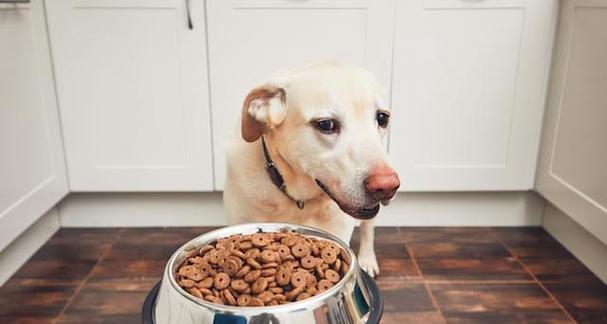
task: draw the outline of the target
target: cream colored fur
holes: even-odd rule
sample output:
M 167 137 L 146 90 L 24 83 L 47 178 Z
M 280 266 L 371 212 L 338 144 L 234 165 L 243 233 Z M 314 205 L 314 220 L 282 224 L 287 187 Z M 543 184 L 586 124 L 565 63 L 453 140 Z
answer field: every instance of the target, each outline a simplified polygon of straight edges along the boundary
M 378 109 L 390 111 L 384 101 L 379 87 L 369 73 L 359 68 L 332 62 L 322 62 L 279 74 L 270 81 L 252 90 L 243 107 L 243 135 L 235 134 L 227 148 L 227 172 L 224 193 L 224 204 L 230 224 L 253 222 L 283 222 L 307 225 L 323 229 L 349 242 L 354 227 L 359 221 L 343 212 L 333 200 L 319 188 L 314 179 L 322 181 L 340 202 L 353 208 L 364 208 L 373 203 L 365 192 L 363 182 L 370 169 L 379 164 L 388 165 L 385 149 L 386 129 L 378 127 L 375 117 Z M 260 139 L 255 140 L 259 130 L 262 129 L 273 159 L 284 178 L 289 195 L 305 202 L 305 209 L 299 209 L 294 202 L 272 184 L 264 167 L 264 158 Z M 379 273 L 373 245 L 373 221 L 362 221 L 359 253 L 358 257 L 361 267 L 373 276 Z M 328 117 L 339 119 L 342 129 L 339 134 L 323 134 L 313 127 L 312 120 Z M 258 123 L 260 129 L 251 128 L 250 123 Z M 282 89 L 286 98 L 282 97 L 275 89 Z M 260 92 L 267 95 L 259 97 Z

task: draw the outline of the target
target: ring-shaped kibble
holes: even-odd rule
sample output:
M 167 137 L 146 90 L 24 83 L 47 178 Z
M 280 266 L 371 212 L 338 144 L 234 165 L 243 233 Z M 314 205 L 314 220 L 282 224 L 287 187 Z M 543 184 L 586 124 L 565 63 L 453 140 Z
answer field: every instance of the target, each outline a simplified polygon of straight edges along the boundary
M 332 268 L 333 268 L 334 271 L 339 272 L 341 267 L 342 261 L 341 263 L 341 259 L 338 258 L 334 263 Z
M 213 303 L 220 304 L 224 304 L 222 299 L 220 297 L 212 295 L 207 295 L 203 298 L 206 300 Z
M 206 276 L 213 274 L 214 271 L 212 266 L 207 262 L 206 261 L 197 265 L 201 272 L 202 271 Z
M 312 287 L 309 287 L 307 290 L 307 292 L 312 296 L 316 296 L 314 295 L 318 294 L 318 291 L 316 287 L 316 286 Z
M 300 265 L 305 269 L 311 269 L 315 267 L 316 263 L 317 262 L 315 257 L 311 255 L 307 255 L 300 260 Z
M 218 264 L 222 258 L 221 253 L 219 250 L 211 250 L 209 253 L 209 262 L 212 264 Z
M 335 283 L 339 282 L 340 278 L 339 274 L 335 271 L 331 269 L 327 269 L 324 274 L 326 279 L 333 283 Z
M 297 301 L 300 301 L 310 297 L 312 296 L 310 294 L 306 292 L 303 292 L 299 294 L 296 298 Z
M 279 244 L 277 251 L 280 255 L 282 257 L 286 256 L 291 254 L 291 251 L 289 247 L 283 244 L 281 244 L 280 246 Z
M 291 284 L 295 287 L 302 287 L 306 285 L 308 273 L 305 271 L 296 271 L 291 277 Z
M 273 262 L 277 260 L 276 254 L 274 251 L 270 250 L 263 250 L 260 255 L 263 262 L 265 263 L 269 263 Z
M 298 236 L 292 235 L 294 236 L 287 237 L 284 243 L 286 245 L 289 247 L 291 247 L 298 243 L 299 239 L 300 240 Z
M 198 289 L 194 287 L 187 290 L 189 293 L 198 298 L 203 299 L 203 295 L 201 291 Z
M 242 238 L 239 234 L 234 234 L 229 237 L 228 236 L 228 241 L 231 243 L 235 244 L 240 242 Z
M 207 244 L 208 245 L 205 245 L 199 249 L 199 255 L 203 255 L 207 252 L 214 249 L 215 248 L 211 245 Z
M 325 279 L 318 281 L 318 290 L 319 292 L 323 292 L 332 287 L 333 285 L 333 283 L 326 279 Z
M 242 295 L 238 296 L 237 301 L 238 306 L 248 306 L 249 303 L 251 299 L 251 296 L 247 294 L 240 294 Z
M 275 293 L 273 297 L 273 299 L 279 302 L 282 302 L 287 300 L 287 299 L 285 295 L 281 293 Z
M 208 295 L 212 295 L 213 293 L 210 289 L 204 288 L 198 288 L 201 293 L 205 296 Z
M 270 291 L 263 291 L 256 296 L 261 299 L 264 304 L 266 304 L 270 302 L 273 298 L 274 294 Z
M 251 269 L 250 265 L 245 265 L 233 276 L 236 278 L 242 278 L 251 271 Z
M 300 242 L 291 247 L 291 251 L 293 255 L 297 258 L 301 258 L 307 255 L 310 251 L 310 247 L 306 244 L 302 242 Z
M 261 277 L 251 284 L 251 292 L 254 294 L 258 294 L 266 290 L 268 283 L 267 279 L 265 277 Z
M 278 267 L 278 263 L 276 262 L 269 262 L 271 263 L 266 263 L 262 265 L 263 270 L 264 269 L 271 268 L 276 268 Z
M 276 282 L 281 286 L 285 286 L 289 284 L 291 279 L 291 272 L 290 270 L 286 268 L 283 268 L 279 270 L 276 275 Z
M 315 266 L 315 271 L 316 275 L 320 278 L 324 278 L 324 269 L 322 268 L 322 264 L 321 262 L 317 262 Z
M 238 244 L 238 248 L 242 251 L 244 250 L 248 250 L 252 248 L 253 246 L 252 242 L 250 241 L 243 241 Z
M 233 290 L 237 292 L 242 293 L 247 290 L 248 287 L 249 289 L 249 284 L 245 281 L 242 279 L 236 279 L 231 281 L 231 285 L 230 285 Z
M 252 297 L 247 305 L 247 306 L 252 307 L 257 307 L 264 306 L 264 305 L 263 301 L 259 298 L 255 297 Z
M 187 260 L 190 264 L 192 264 L 196 265 L 201 263 L 206 262 L 205 259 L 199 256 L 194 256 L 196 257 L 192 257 Z
M 306 288 L 309 289 L 316 286 L 317 284 L 317 278 L 313 275 L 308 275 L 306 281 Z
M 223 273 L 218 273 L 215 277 L 214 281 L 214 285 L 215 289 L 221 290 L 227 288 L 230 284 L 230 276 L 226 273 L 221 272 Z
M 195 286 L 196 284 L 196 282 L 192 280 L 188 279 L 181 279 L 178 284 L 182 287 L 187 288 L 191 288 Z
M 232 294 L 229 289 L 224 289 L 223 291 L 222 289 L 221 295 L 224 301 L 227 302 L 228 305 L 235 305 L 237 304 L 237 300 L 236 299 Z
M 261 269 L 262 267 L 256 260 L 252 258 L 248 258 L 246 261 L 250 266 L 256 269 Z
M 261 251 L 257 248 L 252 248 L 245 252 L 245 256 L 248 260 L 250 258 L 254 259 L 258 257 L 260 255 Z
M 340 256 L 344 263 L 345 262 L 349 262 L 349 257 L 347 253 L 344 249 L 340 249 L 339 252 Z
M 244 280 L 248 283 L 252 283 L 257 280 L 260 276 L 261 275 L 261 271 L 259 270 L 253 270 L 246 275 L 244 276 Z
M 266 245 L 270 244 L 270 240 L 268 238 L 267 234 L 261 233 L 257 233 L 253 235 L 251 239 L 253 245 L 260 247 L 266 246 Z
M 343 260 L 342 265 L 340 271 L 340 272 L 342 275 L 342 276 L 346 274 L 349 270 L 350 267 L 349 264 L 344 261 Z
M 321 256 L 325 264 L 331 264 L 335 262 L 339 253 L 335 250 L 328 246 L 321 250 Z
M 196 268 L 186 273 L 185 277 L 192 280 L 197 281 L 204 279 L 205 275 L 203 272 Z
M 298 286 L 300 287 L 295 287 L 290 291 L 285 294 L 285 295 L 288 300 L 292 300 L 296 298 L 298 295 L 304 291 L 304 286 Z
M 240 265 L 237 261 L 229 259 L 224 262 L 222 267 L 225 272 L 231 277 L 235 275 L 240 269 Z
M 271 276 L 273 277 L 276 273 L 277 272 L 276 268 L 266 268 L 261 270 L 261 276 L 265 277 L 269 277 Z
M 214 277 L 207 277 L 205 278 L 197 284 L 197 287 L 200 288 L 205 288 L 209 289 L 209 288 L 213 287 L 214 281 Z
M 236 249 L 231 251 L 231 254 L 243 260 L 246 259 L 246 255 L 242 252 L 243 251 L 237 250 Z

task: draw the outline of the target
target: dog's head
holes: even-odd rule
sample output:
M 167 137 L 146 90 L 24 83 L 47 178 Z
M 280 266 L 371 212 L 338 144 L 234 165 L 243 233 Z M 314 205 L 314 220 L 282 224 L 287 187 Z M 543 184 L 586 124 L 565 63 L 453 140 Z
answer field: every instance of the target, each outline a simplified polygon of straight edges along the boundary
M 313 179 L 321 190 L 337 203 L 342 210 L 355 218 L 366 219 L 374 217 L 379 212 L 379 203 L 387 204 L 394 196 L 400 184 L 398 176 L 388 163 L 384 143 L 386 139 L 391 111 L 382 99 L 382 91 L 371 75 L 362 69 L 333 62 L 324 62 L 277 75 L 273 80 L 250 91 L 244 102 L 242 117 L 242 138 L 248 142 L 255 142 L 264 134 L 272 139 L 272 146 L 289 165 Z

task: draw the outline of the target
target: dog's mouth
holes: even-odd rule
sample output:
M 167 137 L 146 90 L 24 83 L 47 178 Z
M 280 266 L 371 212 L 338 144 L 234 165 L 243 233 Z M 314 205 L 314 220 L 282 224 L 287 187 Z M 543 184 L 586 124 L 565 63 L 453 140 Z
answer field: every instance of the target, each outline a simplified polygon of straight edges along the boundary
M 366 220 L 370 219 L 374 217 L 378 214 L 380 208 L 379 201 L 370 207 L 366 208 L 354 208 L 343 203 L 339 201 L 323 183 L 317 179 L 316 180 L 317 184 L 333 201 L 337 203 L 341 210 L 351 216 L 357 219 Z

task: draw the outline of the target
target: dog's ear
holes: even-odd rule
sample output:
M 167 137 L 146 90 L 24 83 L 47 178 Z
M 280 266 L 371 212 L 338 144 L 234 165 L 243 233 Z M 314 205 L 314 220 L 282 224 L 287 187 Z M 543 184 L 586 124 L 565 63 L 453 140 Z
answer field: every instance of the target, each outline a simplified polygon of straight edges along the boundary
M 284 89 L 276 85 L 268 83 L 257 87 L 251 90 L 246 97 L 243 104 L 242 115 L 241 134 L 244 140 L 248 142 L 254 142 L 259 139 L 266 129 L 276 127 L 284 121 L 287 112 L 286 99 L 286 94 Z

